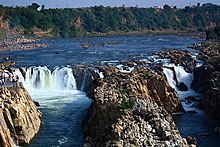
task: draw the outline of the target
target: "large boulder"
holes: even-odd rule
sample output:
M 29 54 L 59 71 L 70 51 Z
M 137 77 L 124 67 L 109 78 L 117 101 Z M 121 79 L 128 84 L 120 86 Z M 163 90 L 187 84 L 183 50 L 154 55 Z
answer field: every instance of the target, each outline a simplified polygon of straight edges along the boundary
M 210 78 L 207 87 L 208 87 L 206 92 L 205 93 L 205 97 L 203 101 L 201 102 L 203 110 L 204 110 L 206 114 L 212 118 L 220 120 L 220 71 L 214 71 L 210 76 Z
M 90 91 L 91 85 L 92 87 L 92 82 L 100 76 L 98 74 L 93 71 L 95 70 L 91 68 L 93 67 L 88 67 L 84 65 L 78 65 L 74 67 L 73 68 L 73 74 L 75 78 L 76 82 L 77 89 L 80 90 L 87 92 Z
M 179 85 L 177 86 L 180 91 L 188 91 L 188 89 L 187 85 L 183 82 L 179 83 L 181 84 L 177 84 Z

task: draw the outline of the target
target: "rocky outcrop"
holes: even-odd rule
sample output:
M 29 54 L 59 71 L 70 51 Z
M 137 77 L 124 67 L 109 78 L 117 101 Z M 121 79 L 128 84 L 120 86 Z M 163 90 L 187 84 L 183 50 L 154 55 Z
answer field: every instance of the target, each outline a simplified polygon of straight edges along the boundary
M 181 91 L 188 91 L 188 89 L 187 85 L 183 82 L 181 82 L 181 83 L 177 85 L 178 89 Z
M 108 76 L 95 82 L 96 84 L 96 88 L 94 88 L 94 101 L 90 109 L 88 116 L 84 122 L 84 131 L 86 138 L 85 146 L 157 146 L 189 146 L 186 139 L 182 138 L 174 122 L 170 113 L 175 112 L 183 111 L 178 95 L 173 88 L 169 86 L 165 77 L 165 76 L 155 73 L 146 67 L 142 66 L 138 66 L 131 73 L 127 73 L 114 72 Z M 111 71 L 118 71 L 114 70 L 112 66 Z
M 27 144 L 31 142 L 30 141 L 39 130 L 41 122 L 41 114 L 37 108 L 37 107 L 26 90 L 24 88 L 21 84 L 20 87 L 1 87 L 0 90 L 0 142 L 0 146 L 5 147 L 11 147 L 17 145 Z
M 93 83 L 94 79 L 98 78 L 97 72 L 96 74 L 93 67 L 88 67 L 84 65 L 78 65 L 74 67 L 73 68 L 73 74 L 76 80 L 77 85 L 76 85 L 78 90 L 87 91 L 89 91 L 92 86 L 92 81 Z
M 196 60 L 192 57 L 192 53 L 191 52 L 182 50 L 168 49 L 169 50 L 158 52 L 157 52 L 154 54 L 161 56 L 161 57 L 170 59 L 172 63 L 178 64 L 184 67 L 184 69 L 188 72 L 192 72 L 193 70 L 196 66 Z
M 202 106 L 202 108 L 207 115 L 212 118 L 220 120 L 220 58 L 219 49 L 220 45 L 219 41 L 205 41 L 207 42 L 199 43 L 193 47 L 201 51 L 200 56 L 200 58 L 204 60 L 204 64 L 200 67 L 194 69 L 194 80 L 191 86 L 194 90 L 198 92 L 203 93 L 205 97 L 203 101 L 201 102 Z

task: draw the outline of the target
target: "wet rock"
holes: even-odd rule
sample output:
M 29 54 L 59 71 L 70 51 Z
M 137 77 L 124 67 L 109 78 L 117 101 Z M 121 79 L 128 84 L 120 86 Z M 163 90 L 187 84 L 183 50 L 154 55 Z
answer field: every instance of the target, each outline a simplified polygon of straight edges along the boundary
M 192 57 L 192 53 L 188 51 L 179 50 L 171 49 L 167 49 L 169 50 L 158 52 L 155 53 L 155 54 L 165 58 L 167 58 L 171 59 L 171 62 L 179 65 L 183 66 L 186 71 L 188 72 L 192 72 L 193 70 L 196 66 L 196 60 Z
M 180 82 L 182 83 L 178 84 L 178 86 L 177 86 L 180 91 L 188 91 L 188 88 L 184 82 Z
M 33 101 L 37 107 L 40 107 L 40 103 L 36 101 Z
M 215 127 L 214 132 L 214 134 L 219 135 L 220 133 L 220 127 Z
M 26 73 L 26 72 L 25 68 L 21 67 L 19 67 L 19 70 L 22 75 L 24 78 L 25 80 L 26 76 L 25 77 Z
M 190 136 L 187 136 L 186 139 L 188 144 L 193 145 L 191 144 L 198 146 L 198 143 L 196 139 Z
M 74 67 L 73 68 L 73 74 L 76 80 L 76 82 L 77 86 L 76 84 L 78 90 L 81 90 L 87 92 L 91 90 L 92 85 L 91 85 L 93 81 L 99 77 L 99 75 L 93 71 L 95 70 L 91 68 L 93 67 L 88 67 L 84 65 L 78 65 Z

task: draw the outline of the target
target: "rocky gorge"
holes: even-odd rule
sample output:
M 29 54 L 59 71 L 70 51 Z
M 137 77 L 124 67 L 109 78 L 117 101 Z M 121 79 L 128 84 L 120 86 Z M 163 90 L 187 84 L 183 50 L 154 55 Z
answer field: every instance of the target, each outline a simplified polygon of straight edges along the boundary
M 185 138 L 182 137 L 174 121 L 172 114 L 185 112 L 177 92 L 168 83 L 168 79 L 163 72 L 164 68 L 172 71 L 175 84 L 180 91 L 187 91 L 190 87 L 184 82 L 179 83 L 178 73 L 175 73 L 175 68 L 163 64 L 163 59 L 154 65 L 154 60 L 151 62 L 135 59 L 131 61 L 121 61 L 117 62 L 123 66 L 115 66 L 111 64 L 97 66 L 83 65 L 78 65 L 72 68 L 71 74 L 74 76 L 77 89 L 83 91 L 87 92 L 87 94 L 93 101 L 88 114 L 83 123 L 83 127 L 86 141 L 84 146 L 197 146 L 195 138 L 184 135 Z M 203 92 L 206 98 L 201 102 L 203 109 L 211 118 L 218 109 L 215 105 L 217 104 L 219 81 L 218 71 L 219 67 L 218 54 L 218 50 L 212 52 L 210 56 L 206 56 L 207 52 L 199 51 L 200 59 L 206 59 L 202 66 L 197 67 L 197 63 L 191 52 L 171 49 L 165 51 L 156 53 L 153 55 L 168 59 L 176 65 L 181 65 L 185 71 L 194 72 L 194 81 L 191 87 L 199 92 Z M 5 140 L 4 147 L 7 143 L 22 144 L 31 142 L 27 136 L 22 140 L 21 134 L 25 136 L 28 129 L 21 130 L 24 128 L 35 128 L 29 134 L 35 134 L 38 130 L 38 121 L 42 115 L 33 104 L 33 109 L 36 109 L 33 116 L 37 122 L 32 125 L 28 123 L 24 126 L 17 127 L 17 124 L 8 123 L 4 118 L 3 127 L 12 124 L 8 129 L 11 133 L 4 132 L 1 134 L 11 134 L 12 140 L 9 135 L 4 136 Z M 31 106 L 30 110 L 26 108 L 28 114 L 22 109 L 22 115 L 20 118 L 18 111 L 14 112 L 10 107 L 6 115 L 11 117 L 12 123 L 14 118 L 18 118 L 23 122 L 27 121 L 33 111 Z M 13 104 L 19 100 L 18 96 L 14 96 L 18 89 L 9 88 L 2 88 L 2 91 L 10 91 L 12 95 L 6 94 L 10 99 L 4 98 L 3 111 L 9 107 L 8 103 Z M 35 67 L 43 71 L 50 71 L 45 67 Z M 35 70 L 40 76 L 40 71 Z M 33 75 L 34 66 L 31 70 Z M 21 85 L 20 89 L 25 91 Z M 32 117 L 29 121 L 32 122 Z M 28 102 L 29 100 L 22 100 Z M 24 77 L 25 73 L 22 73 Z M 203 77 L 209 77 L 208 79 Z M 190 100 L 194 98 L 188 98 Z M 204 83 L 199 83 L 204 81 Z
M 138 66 L 130 73 L 122 73 L 117 70 L 117 68 L 111 67 L 112 68 L 106 67 L 106 69 L 108 74 L 104 74 L 105 78 L 94 81 L 96 86 L 92 89 L 94 102 L 91 107 L 88 116 L 84 122 L 84 131 L 86 138 L 86 142 L 84 146 L 195 146 L 195 142 L 189 142 L 184 138 L 182 138 L 172 118 L 171 113 L 176 112 L 184 112 L 178 95 L 173 88 L 168 85 L 166 77 L 162 74 L 155 72 L 144 66 Z

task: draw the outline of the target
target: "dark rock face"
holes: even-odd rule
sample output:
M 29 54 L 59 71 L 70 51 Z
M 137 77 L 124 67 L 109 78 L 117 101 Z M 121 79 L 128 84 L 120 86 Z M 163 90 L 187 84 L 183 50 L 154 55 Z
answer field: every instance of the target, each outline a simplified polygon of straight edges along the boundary
M 177 88 L 178 87 L 180 91 L 188 91 L 188 88 L 184 82 L 182 82 L 179 84 L 178 84 Z
M 96 74 L 98 73 L 95 73 L 93 69 L 90 69 L 93 67 L 87 67 L 84 65 L 77 65 L 77 66 L 73 68 L 73 74 L 76 80 L 77 85 L 77 89 L 79 90 L 86 91 L 90 91 L 90 87 L 92 86 L 92 82 L 97 78 L 100 77 Z
M 207 86 L 208 80 L 208 76 L 206 75 L 208 75 L 212 72 L 210 71 L 209 71 L 202 66 L 200 67 L 198 67 L 193 70 L 194 79 L 192 83 L 191 84 L 191 88 L 195 90 L 196 92 L 201 93 L 205 93 L 206 89 L 208 88 Z
M 200 54 L 203 59 L 205 59 L 205 63 L 200 67 L 194 69 L 194 80 L 191 86 L 196 92 L 198 92 L 203 93 L 205 97 L 203 101 L 201 102 L 202 108 L 207 115 L 212 118 L 220 120 L 220 56 L 218 51 L 219 49 L 219 42 L 213 42 L 208 41 L 199 45 L 198 49 L 202 52 Z
M 213 118 L 218 119 L 220 120 L 220 73 L 219 71 L 215 71 L 217 72 L 213 72 L 210 76 L 210 79 L 208 83 L 208 87 L 206 92 L 205 93 L 205 99 L 201 102 L 203 110 L 204 110 L 207 115 Z
M 174 123 L 170 113 L 179 111 L 183 111 L 178 95 L 173 88 L 169 86 L 164 76 L 153 72 L 146 67 L 138 66 L 131 73 L 127 74 L 118 72 L 114 72 L 103 79 L 99 79 L 96 83 L 96 87 L 94 89 L 94 101 L 90 109 L 88 116 L 84 122 L 84 131 L 86 138 L 86 142 L 85 146 L 158 146 L 189 146 L 186 140 L 180 136 L 180 134 Z M 116 71 L 116 69 L 114 70 L 111 66 L 111 71 Z

